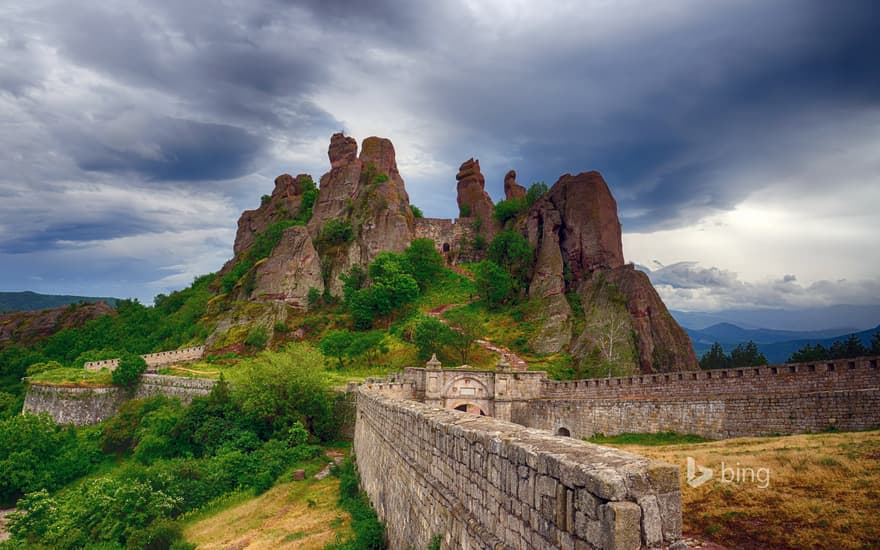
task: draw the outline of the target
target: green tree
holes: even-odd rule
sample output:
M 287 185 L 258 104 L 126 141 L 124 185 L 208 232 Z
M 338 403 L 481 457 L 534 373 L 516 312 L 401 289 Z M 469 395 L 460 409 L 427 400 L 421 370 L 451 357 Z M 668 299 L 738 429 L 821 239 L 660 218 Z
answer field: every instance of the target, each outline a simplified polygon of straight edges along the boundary
M 721 369 L 730 368 L 731 363 L 731 359 L 724 351 L 721 345 L 718 342 L 714 342 L 710 349 L 703 354 L 699 360 L 700 367 L 703 369 Z
M 424 218 L 424 215 L 421 209 L 416 206 L 411 204 L 410 207 L 413 214 L 414 218 L 419 219 Z
M 443 266 L 443 259 L 440 253 L 436 250 L 434 240 L 423 238 L 413 240 L 403 253 L 409 268 L 408 272 L 413 276 L 419 285 L 420 289 L 424 290 L 441 273 Z
M 749 340 L 748 342 L 738 344 L 730 353 L 731 367 L 736 368 L 754 366 L 759 366 L 768 364 L 766 357 L 760 352 L 757 345 L 753 341 Z
M 794 362 L 792 363 L 819 361 L 825 360 L 830 358 L 829 352 L 825 347 L 820 344 L 813 346 L 808 342 L 804 347 L 796 351 L 788 358 L 787 362 Z
M 494 214 L 495 219 L 502 224 L 504 224 L 508 221 L 516 218 L 527 210 L 528 206 L 526 198 L 516 198 L 514 199 L 502 200 L 495 205 Z
M 484 325 L 477 314 L 471 310 L 466 308 L 460 308 L 447 311 L 444 315 L 453 330 L 449 334 L 449 345 L 456 350 L 461 361 L 466 364 L 469 360 L 470 353 L 475 341 L 484 337 L 486 330 Z
M 532 205 L 542 196 L 548 192 L 548 186 L 543 182 L 536 182 L 531 185 L 527 191 L 526 199 L 528 207 Z
M 517 287 L 524 288 L 525 284 L 530 280 L 533 261 L 533 250 L 528 240 L 520 234 L 514 231 L 507 230 L 499 233 L 493 240 L 489 247 L 488 252 L 489 259 L 501 266 L 506 267 L 513 277 Z
M 868 350 L 864 345 L 859 337 L 852 333 L 847 339 L 833 342 L 829 349 L 830 355 L 832 359 L 841 359 L 858 357 L 868 355 Z
M 230 377 L 233 400 L 240 404 L 242 411 L 253 419 L 266 423 L 274 433 L 286 434 L 295 421 L 299 421 L 313 434 L 323 440 L 330 440 L 337 434 L 330 391 L 323 369 L 323 357 L 318 350 L 304 343 L 295 343 L 278 352 L 265 352 L 242 363 Z
M 484 301 L 491 310 L 499 307 L 511 298 L 515 284 L 513 279 L 509 272 L 491 260 L 485 260 L 474 265 L 473 271 L 475 275 L 475 285 L 480 298 Z
M 130 353 L 126 353 L 120 357 L 118 366 L 112 373 L 112 381 L 114 385 L 130 388 L 137 384 L 141 376 L 146 370 L 147 366 L 146 362 L 141 356 Z
M 454 345 L 460 336 L 456 331 L 435 317 L 425 316 L 420 319 L 416 324 L 413 331 L 413 342 L 416 346 L 418 350 L 418 356 L 420 360 L 425 361 L 429 359 L 433 353 L 441 353 L 444 348 Z
M 326 356 L 335 358 L 338 362 L 339 368 L 345 369 L 345 359 L 349 357 L 349 351 L 353 338 L 353 333 L 346 330 L 331 330 L 322 337 L 318 344 L 322 353 Z

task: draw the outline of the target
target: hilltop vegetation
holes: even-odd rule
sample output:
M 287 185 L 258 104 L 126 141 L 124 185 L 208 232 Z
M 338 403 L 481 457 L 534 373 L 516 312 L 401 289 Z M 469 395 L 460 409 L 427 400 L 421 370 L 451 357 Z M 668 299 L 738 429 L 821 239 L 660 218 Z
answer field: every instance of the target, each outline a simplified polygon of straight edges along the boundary
M 0 292 L 0 312 L 29 311 L 53 308 L 74 304 L 104 302 L 112 307 L 118 298 L 104 297 L 93 297 L 66 295 L 54 295 L 42 294 L 30 291 L 24 291 L 22 292 Z

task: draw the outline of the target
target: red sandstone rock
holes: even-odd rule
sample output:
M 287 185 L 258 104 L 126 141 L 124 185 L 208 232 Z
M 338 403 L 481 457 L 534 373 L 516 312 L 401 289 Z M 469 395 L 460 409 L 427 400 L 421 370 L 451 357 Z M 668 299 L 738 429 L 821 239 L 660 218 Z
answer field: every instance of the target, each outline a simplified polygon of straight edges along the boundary
M 306 227 L 295 226 L 285 229 L 280 242 L 268 257 L 255 267 L 255 283 L 251 296 L 258 299 L 268 299 L 282 301 L 294 307 L 308 309 L 308 293 L 312 287 L 322 294 L 324 288 L 320 261 Z
M 462 164 L 456 177 L 457 183 L 457 201 L 462 217 L 481 218 L 480 227 L 488 241 L 496 231 L 494 216 L 494 206 L 490 197 L 485 190 L 485 179 L 480 170 L 479 161 L 472 158 Z
M 62 330 L 79 327 L 89 321 L 105 315 L 117 315 L 116 310 L 102 301 L 80 305 L 73 305 L 41 310 L 12 312 L 0 314 L 0 345 L 8 341 L 13 341 L 19 345 L 30 345 Z
M 331 140 L 328 152 L 331 164 L 331 168 L 336 168 L 354 161 L 357 157 L 357 143 L 355 139 L 351 137 L 345 136 L 341 133 L 336 133 L 331 136 Z
M 294 178 L 288 174 L 281 174 L 275 181 L 275 186 L 268 201 L 261 204 L 258 209 L 244 211 L 239 219 L 234 248 L 235 259 L 245 254 L 253 245 L 256 235 L 266 230 L 269 226 L 277 221 L 297 215 L 302 199 L 302 193 L 304 189 L 304 181 L 312 178 L 307 174 L 301 174 Z
M 559 229 L 559 244 L 564 262 L 568 269 L 573 283 L 582 280 L 598 269 L 612 269 L 624 265 L 621 240 L 621 229 L 617 214 L 616 202 L 599 172 L 592 171 L 572 176 L 568 174 L 561 177 L 548 192 L 531 207 L 527 223 L 528 236 L 534 246 L 539 246 L 542 229 L 541 220 L 549 215 L 550 210 L 558 212 L 561 222 Z
M 526 188 L 516 183 L 516 173 L 514 170 L 510 170 L 506 175 L 504 179 L 504 188 L 506 200 L 525 198 L 527 194 Z

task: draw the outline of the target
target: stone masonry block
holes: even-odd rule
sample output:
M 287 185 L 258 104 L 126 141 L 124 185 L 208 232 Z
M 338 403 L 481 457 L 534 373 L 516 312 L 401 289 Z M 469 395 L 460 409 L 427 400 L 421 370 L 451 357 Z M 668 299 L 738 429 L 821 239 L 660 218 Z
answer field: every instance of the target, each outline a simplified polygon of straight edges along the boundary
M 641 509 L 638 504 L 626 501 L 610 502 L 602 507 L 602 521 L 605 538 L 604 547 L 610 550 L 638 550 L 641 546 Z

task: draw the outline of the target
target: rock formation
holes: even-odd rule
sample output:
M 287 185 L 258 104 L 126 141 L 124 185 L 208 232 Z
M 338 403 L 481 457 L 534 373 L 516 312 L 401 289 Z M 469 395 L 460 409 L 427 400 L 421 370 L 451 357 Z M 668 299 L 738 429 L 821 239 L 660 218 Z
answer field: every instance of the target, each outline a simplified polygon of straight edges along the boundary
M 509 200 L 525 198 L 527 194 L 526 188 L 516 183 L 516 171 L 511 170 L 505 175 L 504 182 L 505 200 Z
M 479 219 L 478 223 L 484 235 L 490 238 L 495 232 L 494 207 L 492 200 L 485 190 L 485 179 L 480 170 L 479 160 L 471 158 L 462 164 L 456 177 L 457 185 L 457 201 L 461 217 Z
M 616 202 L 599 172 L 588 172 L 572 176 L 568 174 L 561 177 L 552 188 L 531 207 L 527 215 L 526 228 L 528 239 L 538 252 L 529 292 L 530 298 L 542 300 L 543 304 L 534 320 L 538 322 L 538 329 L 532 340 L 532 347 L 540 353 L 556 353 L 568 349 L 574 356 L 583 357 L 595 350 L 602 351 L 602 338 L 618 339 L 615 357 L 627 358 L 642 372 L 697 369 L 697 361 L 688 337 L 671 316 L 645 274 L 624 263 Z M 572 293 L 580 302 L 584 317 L 582 333 L 572 335 L 572 310 L 565 293 Z
M 116 315 L 117 311 L 101 300 L 100 302 L 77 305 L 67 305 L 49 309 L 13 312 L 0 314 L 0 349 L 9 343 L 23 346 L 27 346 L 44 339 L 59 331 L 79 327 L 92 320 L 105 315 Z
M 365 267 L 382 251 L 402 252 L 417 235 L 431 237 L 450 263 L 483 259 L 486 246 L 499 229 L 478 160 L 464 161 L 456 175 L 458 204 L 463 218 L 458 220 L 413 219 L 405 186 L 397 166 L 394 147 L 386 138 L 368 137 L 359 146 L 353 138 L 334 133 L 328 151 L 330 170 L 320 178 L 320 188 L 308 225 L 287 227 L 270 255 L 258 261 L 237 282 L 230 297 L 241 302 L 265 302 L 271 306 L 260 311 L 238 306 L 218 323 L 218 331 L 234 331 L 250 322 L 272 327 L 273 319 L 285 319 L 288 306 L 305 310 L 311 290 L 342 295 L 340 275 L 355 266 Z M 698 367 L 688 337 L 669 314 L 646 275 L 624 264 L 616 202 L 599 172 L 564 175 L 511 227 L 524 233 L 536 251 L 528 298 L 540 304 L 530 318 L 536 328 L 529 345 L 542 355 L 568 351 L 579 362 L 603 352 L 619 363 L 644 372 L 691 369 Z M 224 268 L 225 273 L 252 248 L 257 236 L 277 221 L 292 220 L 299 212 L 308 175 L 290 176 L 285 174 L 276 179 L 275 188 L 258 209 L 243 212 L 236 237 L 235 256 Z M 516 183 L 516 173 L 512 170 L 504 177 L 506 199 L 525 198 L 527 190 Z M 348 234 L 342 239 L 329 239 L 325 230 L 330 223 L 345 225 Z M 604 343 L 610 337 L 614 342 L 610 347 Z

